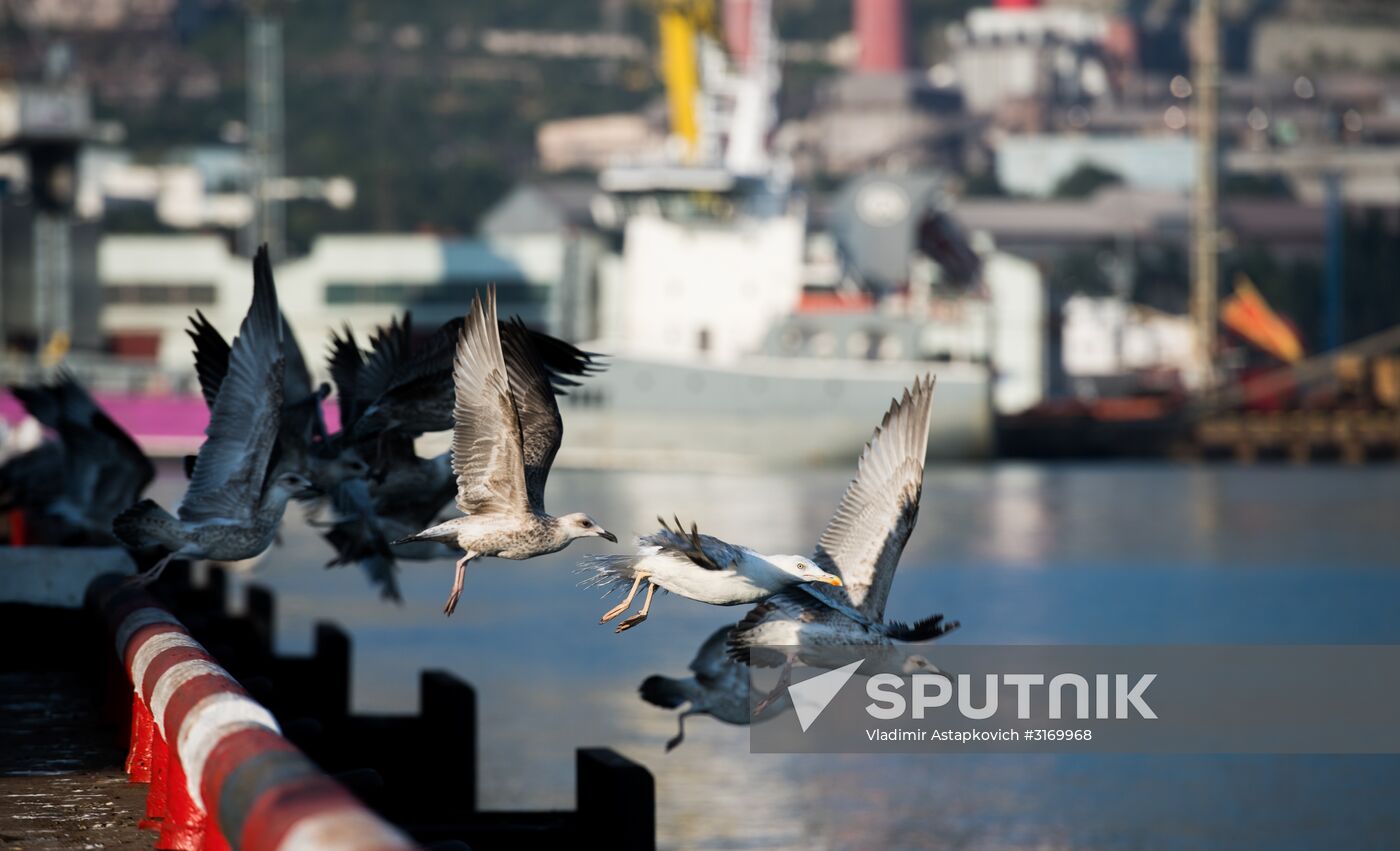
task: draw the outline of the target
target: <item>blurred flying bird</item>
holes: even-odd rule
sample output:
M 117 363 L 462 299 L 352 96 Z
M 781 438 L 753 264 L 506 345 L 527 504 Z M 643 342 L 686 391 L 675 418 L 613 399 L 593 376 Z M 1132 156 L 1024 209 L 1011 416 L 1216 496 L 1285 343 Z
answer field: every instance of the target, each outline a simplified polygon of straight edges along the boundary
M 664 708 L 673 709 L 688 704 L 677 716 L 678 733 L 665 744 L 668 752 L 683 742 L 685 718 L 696 715 L 707 715 L 731 724 L 743 725 L 762 718 L 752 718 L 750 711 L 748 666 L 729 657 L 727 647 L 733 627 L 727 624 L 711 634 L 701 646 L 689 666 L 694 676 L 687 678 L 675 678 L 653 675 L 644 680 L 639 689 L 642 698 L 648 702 Z M 785 692 L 765 707 L 763 718 L 774 716 L 787 709 L 788 699 Z
M 122 510 L 136 501 L 155 476 L 154 466 L 131 437 L 99 407 L 79 382 L 69 373 L 61 370 L 53 383 L 11 387 L 12 393 L 38 422 L 55 433 L 57 438 L 17 457 L 0 469 L 0 509 L 14 505 L 37 515 L 34 520 L 54 542 L 107 545 L 113 543 L 111 521 Z
M 369 468 L 352 447 L 340 441 L 333 441 L 327 433 L 320 405 L 330 393 L 330 385 L 314 386 L 303 355 L 290 326 L 279 312 L 283 360 L 283 396 L 278 439 L 278 467 L 273 476 L 289 470 L 301 472 L 310 479 L 316 491 L 323 495 L 345 478 L 364 475 Z M 196 372 L 204 398 L 212 413 L 229 366 L 230 346 L 200 311 L 196 311 L 186 332 L 194 343 Z M 186 473 L 193 474 L 194 456 L 186 456 Z
M 188 489 L 174 517 L 147 498 L 117 516 L 112 527 L 119 538 L 133 549 L 158 545 L 170 552 L 141 581 L 151 583 L 174 557 L 235 561 L 253 557 L 265 551 L 274 538 L 289 499 L 310 489 L 312 483 L 298 470 L 279 468 L 278 437 L 281 428 L 285 359 L 281 321 L 270 261 L 264 245 L 254 258 L 254 287 L 251 305 L 230 348 L 226 373 L 218 385 L 205 440 L 197 455 Z
M 581 568 L 595 572 L 585 584 L 608 586 L 609 591 L 630 587 L 624 600 L 600 618 L 603 624 L 622 614 L 630 605 L 644 580 L 648 585 L 641 611 L 619 623 L 615 631 L 620 633 L 646 620 L 657 587 L 700 602 L 723 606 L 753 604 L 793 586 L 809 582 L 840 586 L 843 580 L 817 566 L 811 558 L 798 555 L 767 555 L 699 533 L 694 523 L 687 533 L 678 518 L 674 530 L 660 517 L 661 530 L 638 540 L 639 549 L 632 555 L 599 555 L 584 560 Z
M 444 324 L 397 366 L 382 392 L 370 400 L 356 420 L 356 436 L 402 430 L 411 436 L 453 428 L 455 405 L 453 374 L 456 354 L 464 320 L 459 317 Z M 579 384 L 567 376 L 584 377 L 602 369 L 596 354 L 582 351 L 570 344 L 546 334 L 528 329 L 519 319 L 498 323 L 498 335 L 507 350 L 530 350 L 543 367 L 547 382 L 554 390 L 562 391 Z
M 381 395 L 397 366 L 411 354 L 411 316 L 406 314 L 401 324 L 396 318 L 372 335 L 369 352 L 361 352 L 348 324 L 342 334 L 332 334 L 328 365 L 334 382 L 341 414 L 341 431 L 329 439 L 353 446 L 371 467 L 367 477 L 344 479 L 330 494 L 331 521 L 310 521 L 326 530 L 322 535 L 337 553 L 326 566 L 359 564 L 386 599 L 400 601 L 396 572 L 397 559 L 427 560 L 449 557 L 454 551 L 448 545 L 427 541 L 392 549 L 388 543 L 430 525 L 457 493 L 448 452 L 434 458 L 420 458 L 414 451 L 412 437 L 402 432 L 381 433 L 372 431 L 357 438 L 355 426 L 367 404 Z
M 446 521 L 394 542 L 434 541 L 455 545 L 466 553 L 457 563 L 453 587 L 443 611 L 449 615 L 454 611 L 462 590 L 466 564 L 477 557 L 490 556 L 519 560 L 558 551 L 579 537 L 601 537 L 616 543 L 616 537 L 583 512 L 556 517 L 545 512 L 544 494 L 547 477 L 562 438 L 562 421 L 555 396 L 554 374 L 542 359 L 531 333 L 504 333 L 497 319 L 495 288 L 490 287 L 484 305 L 478 293 L 461 330 L 452 369 L 455 396 L 451 458 L 457 484 L 457 504 L 466 516 Z

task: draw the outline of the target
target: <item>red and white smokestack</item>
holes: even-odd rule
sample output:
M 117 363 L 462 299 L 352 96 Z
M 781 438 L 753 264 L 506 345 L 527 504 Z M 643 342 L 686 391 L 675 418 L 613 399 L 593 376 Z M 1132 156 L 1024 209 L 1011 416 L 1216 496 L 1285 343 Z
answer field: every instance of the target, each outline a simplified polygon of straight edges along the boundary
M 722 24 L 726 44 L 735 66 L 740 69 L 747 69 L 752 50 L 752 28 L 753 0 L 725 0 L 723 8 Z
M 895 73 L 905 70 L 905 0 L 854 0 L 854 25 L 859 48 L 857 70 L 866 73 Z

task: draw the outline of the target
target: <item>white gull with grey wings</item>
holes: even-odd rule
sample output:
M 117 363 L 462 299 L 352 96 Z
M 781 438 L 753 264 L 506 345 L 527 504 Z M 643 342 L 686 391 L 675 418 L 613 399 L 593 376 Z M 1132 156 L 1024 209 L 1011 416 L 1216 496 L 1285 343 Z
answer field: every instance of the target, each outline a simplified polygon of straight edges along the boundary
M 609 586 L 609 591 L 625 587 L 630 588 L 624 600 L 600 618 L 604 624 L 627 610 L 644 581 L 648 584 L 641 611 L 621 622 L 615 631 L 622 632 L 646 620 L 654 593 L 659 588 L 696 601 L 721 606 L 753 604 L 801 583 L 841 584 L 841 578 L 820 568 L 811 557 L 796 555 L 768 555 L 700 533 L 693 522 L 688 533 L 677 517 L 674 530 L 660 517 L 661 530 L 638 540 L 639 548 L 634 555 L 605 555 L 586 558 L 580 567 L 594 572 L 585 584 Z
M 843 578 L 843 587 L 836 589 L 805 587 L 775 595 L 749 612 L 732 631 L 728 647 L 735 657 L 756 665 L 784 667 L 777 687 L 757 706 L 760 712 L 785 689 L 792 664 L 799 662 L 817 667 L 836 668 L 857 658 L 874 660 L 861 671 L 897 667 L 900 672 L 936 669 L 920 657 L 896 660 L 893 641 L 928 641 L 959 626 L 937 614 L 911 625 L 884 621 L 884 614 L 898 562 L 918 518 L 933 388 L 932 377 L 920 379 L 891 405 L 861 456 L 858 471 L 819 540 L 813 559 L 825 570 Z

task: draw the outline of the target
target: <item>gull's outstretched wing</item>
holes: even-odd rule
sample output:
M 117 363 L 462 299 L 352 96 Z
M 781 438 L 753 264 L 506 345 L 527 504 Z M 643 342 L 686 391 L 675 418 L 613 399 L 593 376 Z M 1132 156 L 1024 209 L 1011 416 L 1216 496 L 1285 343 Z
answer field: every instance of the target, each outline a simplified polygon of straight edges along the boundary
M 305 359 L 291 327 L 285 316 L 279 313 L 281 327 L 284 370 L 283 395 L 289 403 L 296 404 L 316 393 Z
M 600 355 L 581 350 L 569 343 L 544 333 L 525 328 L 517 318 L 509 322 L 499 321 L 499 328 L 503 341 L 515 333 L 509 326 L 519 326 L 519 333 L 525 337 L 548 373 L 552 385 L 557 391 L 578 384 L 565 376 L 582 377 L 604 370 L 605 366 L 599 361 Z M 412 355 L 403 362 L 385 389 L 390 394 L 427 380 L 433 380 L 453 369 L 456 346 L 463 327 L 464 318 L 456 318 L 446 322 L 416 348 Z
M 518 318 L 499 324 L 504 359 L 507 367 L 511 393 L 519 417 L 526 488 L 531 509 L 537 512 L 544 512 L 544 493 L 549 472 L 562 440 L 563 425 L 551 380 L 552 372 L 546 367 L 534 342 L 534 336 Z
M 362 409 L 356 390 L 360 374 L 364 366 L 364 353 L 360 350 L 353 330 L 347 321 L 343 327 L 343 335 L 332 329 L 327 352 L 327 366 L 335 389 L 342 430 L 347 432 L 357 419 Z
M 282 413 L 283 438 L 297 441 L 303 450 L 316 440 L 325 440 L 326 434 L 320 403 L 329 392 L 329 386 L 315 387 L 304 357 L 293 331 L 285 316 L 279 313 L 280 319 L 284 363 L 283 386 L 284 409 Z
M 697 681 L 704 685 L 711 685 L 723 678 L 732 675 L 732 668 L 738 663 L 728 656 L 728 643 L 734 626 L 726 625 L 719 628 L 709 636 L 697 651 L 689 666 L 696 676 Z
M 369 405 L 379 398 L 391 385 L 397 372 L 411 355 L 411 314 L 405 313 L 402 321 L 392 316 L 388 327 L 380 326 L 371 337 L 368 351 L 360 351 L 353 331 L 348 323 L 343 326 L 343 336 L 332 331 L 328 354 L 328 365 L 337 393 L 342 431 L 348 433 Z
M 932 376 L 916 380 L 912 391 L 906 389 L 902 398 L 891 405 L 860 458 L 857 476 L 848 486 L 835 513 L 822 534 L 813 557 L 821 568 L 842 577 L 845 595 L 852 605 L 871 620 L 881 621 L 897 564 L 917 519 L 927 444 L 933 387 Z
M 665 551 L 674 552 L 706 570 L 732 570 L 744 557 L 744 550 L 713 536 L 699 534 L 696 524 L 692 523 L 690 530 L 686 531 L 683 524 L 676 517 L 674 530 L 663 518 L 658 517 L 662 530 L 642 538 L 640 542 L 644 545 L 656 546 Z
M 101 464 L 98 480 L 86 502 L 90 515 L 106 523 L 118 513 L 138 500 L 145 489 L 155 477 L 154 465 L 131 436 L 104 411 L 83 388 L 69 377 L 74 392 L 79 398 L 86 413 L 85 421 L 91 435 L 90 444 L 100 448 Z
M 199 451 L 188 489 L 179 509 L 180 518 L 187 521 L 225 520 L 234 522 L 249 519 L 258 508 L 280 426 L 284 361 L 281 336 L 282 327 L 270 262 L 265 245 L 254 258 L 254 285 L 252 303 L 231 346 L 228 371 L 219 388 L 206 432 L 208 438 Z
M 495 288 L 489 287 L 484 306 L 479 293 L 474 295 L 471 311 L 462 329 L 453 369 L 455 400 L 453 415 L 452 464 L 457 480 L 457 506 L 465 513 L 520 513 L 529 509 L 525 480 L 520 417 L 510 389 L 509 373 L 503 356 L 496 314 Z
M 185 330 L 195 345 L 194 353 L 195 367 L 202 394 L 208 408 L 212 411 L 221 385 L 227 373 L 231 347 L 218 331 L 200 311 L 196 310 L 194 316 L 189 317 L 192 328 Z
M 412 353 L 412 315 L 406 312 L 401 321 L 392 316 L 388 327 L 379 327 L 371 338 L 369 351 L 358 376 L 355 391 L 361 411 L 385 392 L 394 379 L 395 373 Z

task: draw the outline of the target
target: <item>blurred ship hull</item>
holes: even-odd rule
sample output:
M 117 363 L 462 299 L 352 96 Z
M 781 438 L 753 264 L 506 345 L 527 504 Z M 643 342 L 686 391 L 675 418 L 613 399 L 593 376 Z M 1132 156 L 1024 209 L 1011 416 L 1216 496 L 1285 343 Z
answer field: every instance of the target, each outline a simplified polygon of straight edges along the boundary
M 978 364 L 899 361 L 824 360 L 753 356 L 722 364 L 620 355 L 610 359 L 608 369 L 562 399 L 566 431 L 558 462 L 573 467 L 645 469 L 654 468 L 729 471 L 850 463 L 859 454 L 885 410 L 920 374 L 933 373 L 937 380 L 929 447 L 930 457 L 949 459 L 983 458 L 992 454 L 994 433 L 988 369 Z

